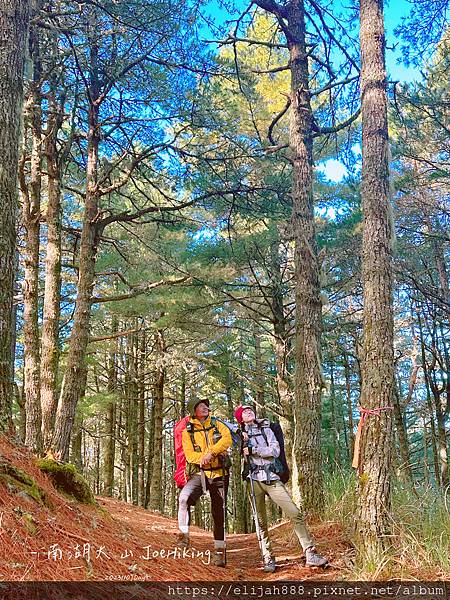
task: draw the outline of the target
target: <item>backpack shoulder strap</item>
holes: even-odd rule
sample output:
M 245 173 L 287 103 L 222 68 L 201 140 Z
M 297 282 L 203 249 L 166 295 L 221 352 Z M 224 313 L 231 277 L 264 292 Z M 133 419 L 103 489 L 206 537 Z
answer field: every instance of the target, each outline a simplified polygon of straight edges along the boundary
M 265 428 L 263 427 L 261 427 L 261 434 L 264 439 L 265 442 L 268 447 L 269 444 L 267 438 L 266 431 L 265 433 Z
M 186 426 L 186 430 L 188 431 L 191 441 L 194 452 L 195 450 L 195 446 L 196 446 L 195 442 L 194 427 L 192 423 L 190 422 L 188 422 Z

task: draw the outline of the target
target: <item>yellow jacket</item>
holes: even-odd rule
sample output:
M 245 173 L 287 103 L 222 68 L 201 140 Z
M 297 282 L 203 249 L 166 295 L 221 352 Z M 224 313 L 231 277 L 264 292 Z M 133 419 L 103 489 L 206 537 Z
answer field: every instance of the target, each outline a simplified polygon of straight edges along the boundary
M 210 415 L 202 424 L 197 418 L 191 418 L 186 428 L 182 434 L 182 444 L 187 463 L 199 465 L 202 457 L 209 452 L 213 453 L 214 458 L 209 465 L 210 469 L 205 468 L 205 475 L 209 478 L 215 478 L 223 475 L 222 464 L 218 456 L 223 453 L 232 446 L 232 441 L 231 434 L 227 426 L 218 420 L 215 421 L 215 426 L 211 421 Z M 215 444 L 213 439 L 215 428 L 219 431 L 221 437 Z M 191 427 L 195 445 L 194 449 L 189 428 Z

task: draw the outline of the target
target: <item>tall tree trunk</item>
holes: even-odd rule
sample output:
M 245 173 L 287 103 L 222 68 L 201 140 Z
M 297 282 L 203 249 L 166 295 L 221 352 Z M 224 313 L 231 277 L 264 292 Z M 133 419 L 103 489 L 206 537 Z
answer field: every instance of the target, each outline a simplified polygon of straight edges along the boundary
M 36 453 L 40 453 L 42 449 L 40 389 L 40 362 L 38 304 L 40 231 L 40 202 L 42 182 L 42 161 L 43 157 L 42 138 L 42 109 L 41 82 L 42 72 L 38 33 L 36 26 L 32 26 L 30 34 L 30 50 L 33 67 L 33 79 L 31 83 L 27 109 L 31 135 L 30 172 L 29 182 L 26 181 L 25 166 L 27 161 L 25 157 L 28 153 L 28 140 L 25 139 L 23 148 L 24 158 L 21 162 L 21 171 L 20 178 L 23 201 L 22 217 L 26 233 L 24 255 L 24 283 L 23 287 L 24 305 L 24 324 L 23 328 L 24 344 L 25 413 L 26 421 L 25 444 Z
M 447 438 L 444 411 L 441 402 L 441 391 L 431 377 L 429 377 L 431 391 L 433 396 L 437 427 L 437 440 L 439 459 L 440 483 L 443 488 L 446 489 L 449 481 L 448 472 L 448 461 Z
M 84 471 L 83 470 L 83 463 L 84 463 L 82 447 L 83 435 L 83 429 L 82 431 L 83 422 L 81 418 L 77 418 L 75 422 L 74 429 L 74 434 L 72 440 L 71 449 L 70 462 L 75 465 L 80 472 Z
M 165 351 L 165 343 L 162 330 L 156 331 L 156 345 L 158 352 L 158 363 L 156 367 L 154 391 L 154 436 L 152 468 L 152 474 L 150 488 L 150 497 L 149 508 L 153 510 L 162 510 L 163 499 L 162 480 L 162 447 L 163 425 L 163 408 L 164 398 L 165 368 L 163 363 Z
M 426 393 L 428 412 L 429 412 L 431 436 L 431 444 L 435 479 L 437 484 L 440 485 L 440 476 L 439 459 L 437 447 L 437 439 L 436 428 L 431 391 L 429 383 L 429 378 L 428 369 L 425 360 L 425 350 L 422 345 L 422 353 L 423 367 L 426 389 Z
M 139 493 L 138 502 L 139 506 L 144 506 L 145 498 L 145 388 L 146 356 L 146 338 L 145 333 L 143 331 L 140 342 L 139 369 L 138 387 L 139 393 L 139 410 L 138 433 L 138 489 Z
M 117 394 L 117 362 L 118 342 L 116 337 L 111 340 L 111 347 L 108 358 L 108 377 L 107 390 L 110 397 L 106 411 L 104 451 L 104 494 L 109 497 L 113 497 L 114 481 L 114 471 L 116 446 L 115 441 L 116 419 L 116 402 L 113 396 Z M 117 319 L 113 318 L 111 329 L 112 334 L 117 333 L 118 327 Z
M 385 46 L 383 8 L 383 0 L 360 0 L 361 86 L 363 142 L 362 194 L 364 225 L 362 257 L 363 289 L 364 298 L 363 327 L 364 336 L 361 371 L 362 379 L 361 406 L 366 409 L 381 409 L 378 416 L 369 415 L 364 425 L 361 443 L 359 488 L 356 526 L 359 542 L 364 555 L 374 557 L 391 545 L 390 533 L 392 436 L 392 406 L 394 365 L 393 356 L 392 243 L 393 234 L 392 211 L 390 207 L 386 78 L 384 51 Z
M 0 302 L 0 433 L 12 432 L 12 400 L 14 396 L 13 373 L 13 358 L 11 352 L 13 336 L 13 305 L 16 232 L 18 165 L 21 118 L 23 99 L 23 75 L 30 10 L 30 0 L 3 0 L 0 10 L 0 76 L 2 83 L 0 87 L 0 111 L 2 122 L 0 129 Z
M 86 179 L 85 207 L 80 245 L 79 270 L 76 302 L 73 325 L 68 349 L 67 362 L 57 409 L 52 445 L 53 452 L 63 460 L 67 457 L 75 411 L 80 398 L 80 382 L 86 370 L 85 358 L 89 337 L 89 328 L 93 287 L 95 279 L 95 268 L 100 229 L 96 221 L 99 211 L 98 168 L 98 156 L 100 139 L 99 110 L 100 85 L 99 81 L 98 46 L 95 40 L 95 23 L 91 23 L 90 34 L 90 75 L 88 121 L 89 126 L 87 138 L 88 149 Z
M 48 197 L 45 219 L 47 227 L 47 237 L 45 267 L 45 283 L 41 348 L 41 395 L 43 444 L 46 451 L 51 445 L 55 415 L 58 398 L 57 382 L 59 357 L 59 332 L 61 277 L 61 166 L 58 161 L 57 150 L 57 135 L 63 121 L 63 108 L 56 105 L 53 89 L 50 95 L 49 105 L 50 109 L 46 134 L 45 151 L 47 162 L 48 183 L 47 191 Z
M 290 147 L 292 152 L 293 168 L 292 198 L 293 202 L 292 222 L 295 239 L 295 282 L 296 316 L 295 357 L 296 362 L 294 416 L 295 425 L 294 440 L 294 454 L 299 472 L 298 481 L 305 510 L 318 513 L 323 509 L 323 485 L 321 451 L 321 393 L 323 382 L 320 341 L 321 333 L 321 304 L 319 278 L 319 267 L 315 235 L 313 196 L 313 164 L 312 113 L 310 100 L 304 0 L 293 0 L 287 6 L 290 35 L 288 42 L 290 55 L 291 95 Z

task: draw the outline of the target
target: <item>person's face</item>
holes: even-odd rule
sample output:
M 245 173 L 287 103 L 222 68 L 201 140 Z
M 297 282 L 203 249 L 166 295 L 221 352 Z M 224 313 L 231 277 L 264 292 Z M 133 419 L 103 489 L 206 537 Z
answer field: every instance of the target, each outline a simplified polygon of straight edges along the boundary
M 200 402 L 195 408 L 195 409 L 194 413 L 196 418 L 201 419 L 205 419 L 209 414 L 209 408 L 204 402 Z
M 250 423 L 254 421 L 255 419 L 255 414 L 251 408 L 245 408 L 242 413 L 242 419 L 244 423 Z

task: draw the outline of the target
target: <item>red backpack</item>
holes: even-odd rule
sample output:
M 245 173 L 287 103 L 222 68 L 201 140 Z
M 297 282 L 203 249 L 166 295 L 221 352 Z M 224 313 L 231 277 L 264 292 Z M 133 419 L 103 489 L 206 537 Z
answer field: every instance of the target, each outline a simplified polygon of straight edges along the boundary
M 174 479 L 177 486 L 180 489 L 187 483 L 188 479 L 186 472 L 186 458 L 183 450 L 182 441 L 182 434 L 190 419 L 189 414 L 175 424 L 174 431 L 175 460 L 176 464 L 176 468 L 174 474 Z

